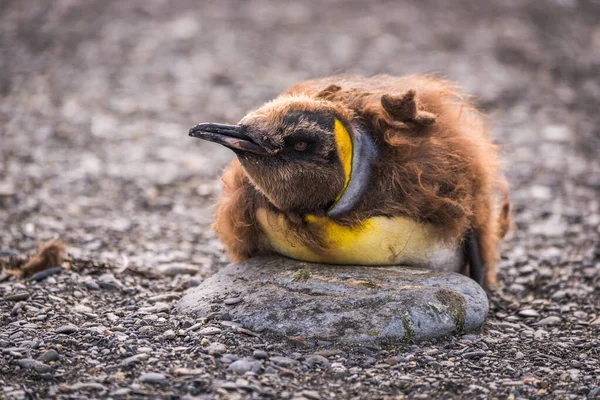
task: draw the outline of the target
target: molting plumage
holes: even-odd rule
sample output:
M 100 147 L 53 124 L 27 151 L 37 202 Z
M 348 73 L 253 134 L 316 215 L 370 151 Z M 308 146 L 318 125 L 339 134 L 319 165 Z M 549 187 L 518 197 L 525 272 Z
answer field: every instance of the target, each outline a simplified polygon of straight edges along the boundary
M 258 109 L 247 114 L 238 125 L 200 124 L 190 129 L 190 135 L 223 144 L 238 155 L 223 175 L 224 191 L 219 200 L 215 227 L 234 262 L 259 254 L 277 253 L 307 261 L 353 264 L 409 264 L 441 269 L 466 270 L 470 266 L 472 276 L 481 281 L 484 267 L 487 286 L 495 285 L 499 242 L 509 224 L 509 207 L 504 179 L 500 172 L 496 146 L 490 141 L 483 119 L 451 82 L 425 76 L 359 78 L 334 76 L 298 84 Z

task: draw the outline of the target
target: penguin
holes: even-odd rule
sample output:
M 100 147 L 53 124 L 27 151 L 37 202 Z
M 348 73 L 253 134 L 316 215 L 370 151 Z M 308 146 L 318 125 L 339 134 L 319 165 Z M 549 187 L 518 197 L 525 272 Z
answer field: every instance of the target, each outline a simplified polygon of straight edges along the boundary
M 465 273 L 488 289 L 496 287 L 500 243 L 510 225 L 507 183 L 501 171 L 498 148 L 489 137 L 485 120 L 455 83 L 432 76 L 416 75 L 400 77 L 380 75 L 372 77 L 336 76 L 311 80 L 296 85 L 242 118 L 238 124 L 200 123 L 190 129 L 189 136 L 221 144 L 237 155 L 223 173 L 223 191 L 217 202 L 216 218 L 213 227 L 222 241 L 231 260 L 237 262 L 259 255 L 277 254 L 303 261 L 333 264 L 366 265 L 405 265 Z

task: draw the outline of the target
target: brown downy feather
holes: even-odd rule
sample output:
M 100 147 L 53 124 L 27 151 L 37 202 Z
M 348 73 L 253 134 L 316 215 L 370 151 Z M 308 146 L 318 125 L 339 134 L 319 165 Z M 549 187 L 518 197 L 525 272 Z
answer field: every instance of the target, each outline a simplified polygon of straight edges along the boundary
M 64 260 L 66 252 L 66 248 L 62 241 L 56 239 L 46 243 L 40 247 L 35 255 L 31 258 L 19 269 L 7 271 L 15 276 L 24 277 L 28 277 L 38 272 L 55 267 L 60 267 Z

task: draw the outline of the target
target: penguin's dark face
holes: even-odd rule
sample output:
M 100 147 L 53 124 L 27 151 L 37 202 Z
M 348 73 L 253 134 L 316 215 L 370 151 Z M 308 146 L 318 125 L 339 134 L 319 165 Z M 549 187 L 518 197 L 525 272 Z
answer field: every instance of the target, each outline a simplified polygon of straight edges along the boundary
M 333 204 L 347 185 L 352 143 L 345 125 L 329 110 L 306 110 L 290 108 L 276 114 L 259 110 L 246 116 L 238 125 L 200 124 L 190 129 L 190 135 L 196 137 L 219 143 L 233 150 L 250 179 L 261 193 L 265 195 L 274 206 L 283 211 L 303 214 L 324 211 Z

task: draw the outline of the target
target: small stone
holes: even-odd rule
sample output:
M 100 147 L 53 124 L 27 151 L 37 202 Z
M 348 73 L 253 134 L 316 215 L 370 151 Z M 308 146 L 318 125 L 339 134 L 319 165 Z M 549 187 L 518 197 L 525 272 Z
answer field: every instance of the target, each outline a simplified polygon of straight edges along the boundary
M 212 342 L 208 347 L 208 353 L 211 355 L 217 355 L 224 354 L 227 350 L 226 346 L 224 344 L 217 342 Z
M 167 379 L 164 374 L 152 372 L 146 372 L 148 373 L 143 373 L 139 376 L 139 380 L 142 382 L 146 383 L 159 384 L 165 384 L 167 383 Z
M 235 305 L 242 302 L 243 300 L 243 299 L 239 297 L 234 297 L 236 298 L 228 298 L 223 301 L 224 304 L 227 305 Z
M 199 268 L 198 267 L 183 263 L 172 263 L 168 264 L 164 264 L 157 267 L 158 273 L 164 276 L 172 277 L 173 276 L 182 275 L 186 274 L 193 275 L 199 272 Z
M 523 359 L 525 357 L 524 353 L 523 353 L 519 351 L 517 351 L 516 355 L 515 353 L 515 358 L 518 359 Z
M 85 285 L 88 290 L 94 290 L 92 291 L 100 290 L 100 286 L 94 281 L 88 281 L 84 283 L 86 284 Z
M 302 396 L 303 396 L 311 400 L 320 400 L 321 398 L 321 397 L 317 391 L 311 390 L 304 390 L 301 392 Z
M 539 315 L 539 314 L 536 310 L 532 309 L 521 309 L 523 310 L 519 310 L 517 313 L 519 316 L 529 318 L 534 317 L 538 317 Z
M 192 369 L 186 368 L 175 368 L 173 371 L 174 374 L 182 376 L 186 376 L 199 375 L 204 374 L 205 370 L 201 368 Z
M 590 325 L 595 326 L 600 326 L 600 317 L 590 322 Z
M 123 284 L 119 281 L 116 279 L 114 275 L 109 273 L 106 273 L 101 275 L 97 278 L 98 284 L 102 289 L 111 290 L 119 290 L 123 288 Z
M 238 374 L 243 374 L 250 371 L 255 372 L 259 372 L 261 367 L 260 362 L 256 361 L 252 361 L 243 359 L 232 362 L 227 369 Z
M 220 388 L 231 391 L 238 389 L 236 383 L 228 381 L 229 382 L 223 382 L 225 383 L 221 384 Z
M 294 371 L 287 369 L 281 369 L 279 373 L 279 376 L 283 377 L 287 377 L 291 378 L 295 377 L 296 373 Z
M 298 364 L 298 361 L 287 357 L 278 356 L 270 357 L 270 361 L 276 364 L 284 367 L 288 367 L 293 365 Z
M 127 366 L 138 363 L 142 361 L 148 360 L 150 357 L 150 355 L 145 353 L 141 353 L 132 356 L 125 359 L 121 362 L 121 365 L 126 366 Z
M 71 391 L 90 391 L 88 390 L 97 391 L 105 391 L 106 387 L 103 385 L 99 383 L 95 382 L 80 382 L 74 384 L 69 387 Z
M 568 142 L 572 135 L 572 130 L 567 125 L 561 124 L 553 124 L 551 125 L 547 125 L 543 127 L 542 132 L 545 139 L 551 142 Z
M 462 356 L 467 359 L 487 356 L 487 352 L 481 350 L 477 350 L 475 351 L 462 353 L 464 354 Z
M 57 351 L 53 349 L 51 349 L 46 351 L 36 359 L 41 362 L 50 362 L 55 361 L 59 359 L 59 355 Z
M 235 361 L 239 360 L 239 357 L 233 354 L 224 354 L 221 358 L 221 362 L 226 363 L 231 363 Z
M 4 300 L 7 301 L 20 301 L 28 299 L 30 296 L 31 295 L 27 292 L 16 292 L 18 293 L 11 294 L 3 297 Z
M 72 324 L 69 324 L 61 326 L 55 330 L 56 333 L 61 334 L 71 334 L 76 332 L 80 329 L 78 327 Z
M 54 267 L 43 270 L 36 273 L 29 277 L 28 280 L 33 281 L 40 281 L 45 279 L 53 275 L 56 275 L 61 273 L 62 272 L 62 268 L 57 266 L 58 267 Z
M 268 354 L 266 351 L 262 350 L 255 350 L 253 353 L 253 357 L 257 359 L 266 359 L 268 358 Z
M 168 340 L 172 340 L 176 338 L 176 334 L 174 330 L 168 330 L 163 333 L 164 338 Z
M 28 369 L 34 369 L 36 372 L 41 373 L 47 373 L 49 372 L 53 369 L 45 363 L 31 359 L 21 359 L 23 360 L 19 360 L 18 364 L 23 368 Z
M 92 313 L 93 311 L 94 310 L 90 307 L 86 306 L 82 304 L 77 304 L 77 305 L 73 307 L 73 311 L 79 313 L 85 314 L 86 313 Z
M 329 360 L 325 357 L 320 355 L 314 355 L 309 357 L 305 360 L 306 364 L 312 367 L 317 364 L 325 366 L 329 364 Z
M 208 327 L 201 329 L 198 333 L 201 335 L 207 336 L 214 335 L 218 334 L 222 332 L 222 330 L 216 327 Z
M 559 324 L 562 320 L 560 317 L 556 316 L 550 316 L 538 321 L 535 325 L 543 326 Z

